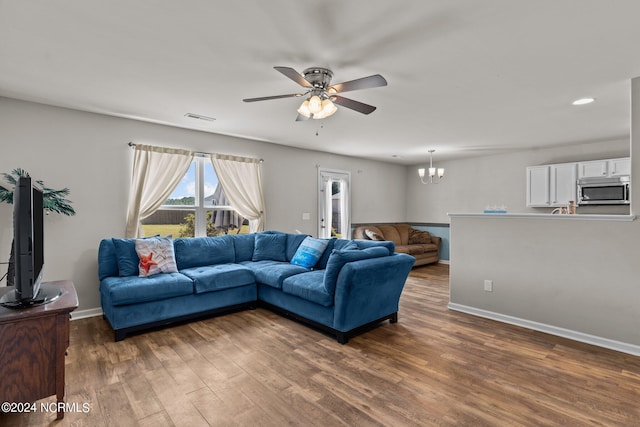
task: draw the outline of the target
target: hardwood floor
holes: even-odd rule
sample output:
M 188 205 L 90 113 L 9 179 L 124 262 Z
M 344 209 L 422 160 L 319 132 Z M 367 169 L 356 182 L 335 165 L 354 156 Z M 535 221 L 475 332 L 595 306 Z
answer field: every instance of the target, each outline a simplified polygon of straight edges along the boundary
M 340 346 L 333 338 L 265 310 L 246 311 L 138 335 L 115 344 L 111 330 L 101 317 L 71 321 L 71 343 L 67 360 L 67 404 L 79 406 L 56 423 L 54 413 L 0 414 L 1 426 L 217 426 L 525 426 L 640 425 L 640 358 L 448 310 L 448 266 L 440 264 L 414 269 L 405 287 L 397 324 L 387 323 Z M 90 410 L 82 412 L 84 402 Z

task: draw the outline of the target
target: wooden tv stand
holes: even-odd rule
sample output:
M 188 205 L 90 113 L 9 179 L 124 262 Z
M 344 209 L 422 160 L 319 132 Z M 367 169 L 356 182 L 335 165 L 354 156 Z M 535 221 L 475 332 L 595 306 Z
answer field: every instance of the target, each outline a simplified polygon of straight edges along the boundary
M 65 357 L 69 342 L 69 325 L 70 313 L 78 307 L 78 300 L 74 285 L 71 281 L 66 280 L 46 283 L 62 288 L 62 294 L 55 300 L 46 304 L 27 308 L 13 309 L 0 306 L 0 402 L 26 404 L 55 394 L 57 398 L 57 419 L 62 419 L 64 415 L 65 371 Z M 7 293 L 7 287 L 1 287 L 0 295 Z

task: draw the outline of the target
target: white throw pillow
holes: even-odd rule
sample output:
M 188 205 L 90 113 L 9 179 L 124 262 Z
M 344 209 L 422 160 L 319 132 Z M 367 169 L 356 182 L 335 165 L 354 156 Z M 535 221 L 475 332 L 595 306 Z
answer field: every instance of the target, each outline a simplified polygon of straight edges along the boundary
M 161 273 L 167 273 L 178 272 L 175 258 L 173 242 L 170 236 L 165 237 L 158 237 L 143 239 L 135 239 L 136 252 L 140 260 L 139 265 L 139 277 L 145 277 Z

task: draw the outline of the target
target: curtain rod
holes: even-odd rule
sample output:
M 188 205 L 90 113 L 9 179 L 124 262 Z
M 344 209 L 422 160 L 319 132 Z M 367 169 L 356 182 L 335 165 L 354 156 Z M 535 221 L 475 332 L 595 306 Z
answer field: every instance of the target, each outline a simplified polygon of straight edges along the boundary
M 198 157 L 209 157 L 213 154 L 219 154 L 217 153 L 195 152 L 194 152 L 194 155 Z M 129 141 L 127 145 L 132 148 L 135 148 L 136 146 L 135 142 Z M 257 160 L 259 160 L 259 163 L 263 163 L 265 161 L 261 158 Z

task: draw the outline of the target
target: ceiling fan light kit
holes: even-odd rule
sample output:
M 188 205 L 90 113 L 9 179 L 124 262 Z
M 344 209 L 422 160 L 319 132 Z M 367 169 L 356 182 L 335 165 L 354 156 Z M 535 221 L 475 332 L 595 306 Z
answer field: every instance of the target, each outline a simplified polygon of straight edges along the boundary
M 306 118 L 323 119 L 332 115 L 337 111 L 337 108 L 330 98 L 328 98 L 321 100 L 319 96 L 313 94 L 309 99 L 304 101 L 298 109 L 298 113 Z
M 309 119 L 324 119 L 334 114 L 338 109 L 336 104 L 363 114 L 369 114 L 375 111 L 376 107 L 336 95 L 342 92 L 378 87 L 387 85 L 386 80 L 378 74 L 333 85 L 329 85 L 334 74 L 331 70 L 319 67 L 306 68 L 301 75 L 291 67 L 273 67 L 278 71 L 308 90 L 302 93 L 243 99 L 244 102 L 250 102 L 295 97 L 308 96 L 298 109 L 298 115 L 296 122 Z

